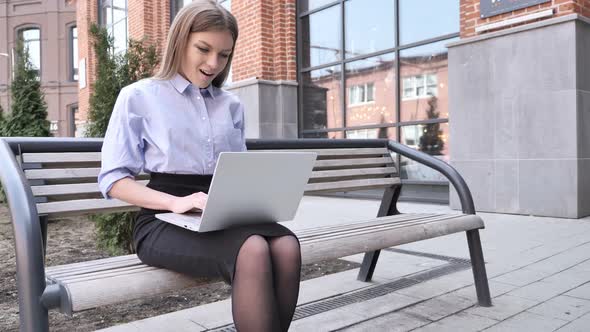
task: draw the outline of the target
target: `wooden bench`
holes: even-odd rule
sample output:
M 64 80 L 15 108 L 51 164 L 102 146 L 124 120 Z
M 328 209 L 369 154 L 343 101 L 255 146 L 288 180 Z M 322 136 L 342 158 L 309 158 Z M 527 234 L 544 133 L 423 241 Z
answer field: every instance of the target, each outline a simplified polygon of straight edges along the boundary
M 67 314 L 157 293 L 207 283 L 211 280 L 196 280 L 180 274 L 142 264 L 135 255 L 131 255 L 45 268 L 44 259 L 48 220 L 67 216 L 137 210 L 137 208 L 121 201 L 102 199 L 96 181 L 100 166 L 101 139 L 45 138 L 2 138 L 0 142 L 0 178 L 7 197 L 15 235 L 21 331 L 48 331 L 48 310 L 55 308 Z M 300 140 L 248 140 L 248 150 L 304 150 L 317 152 L 318 156 L 312 176 L 306 188 L 306 194 L 384 188 L 384 195 L 376 218 L 331 226 L 296 231 L 300 239 L 304 264 L 361 253 L 366 253 L 358 278 L 365 281 L 370 281 L 377 262 L 380 249 L 459 232 L 466 231 L 479 305 L 491 306 L 489 290 L 478 230 L 485 227 L 483 221 L 476 215 L 469 190 L 460 175 L 449 165 L 437 159 L 392 141 L 382 140 L 343 140 L 304 139 Z M 395 205 L 402 186 L 392 151 L 441 171 L 455 187 L 462 203 L 463 214 L 400 214 Z M 150 175 L 144 174 L 137 179 L 146 184 Z

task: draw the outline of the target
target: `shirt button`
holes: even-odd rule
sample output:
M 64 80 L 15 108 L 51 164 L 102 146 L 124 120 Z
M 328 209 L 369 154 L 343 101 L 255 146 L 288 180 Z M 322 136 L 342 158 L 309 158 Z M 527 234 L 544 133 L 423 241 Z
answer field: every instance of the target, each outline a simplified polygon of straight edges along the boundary
M 202 117 L 202 120 L 206 120 L 206 118 L 204 117 Z
M 202 98 L 199 96 L 197 96 L 197 99 L 200 100 Z
M 207 142 L 211 142 L 211 139 L 207 139 Z

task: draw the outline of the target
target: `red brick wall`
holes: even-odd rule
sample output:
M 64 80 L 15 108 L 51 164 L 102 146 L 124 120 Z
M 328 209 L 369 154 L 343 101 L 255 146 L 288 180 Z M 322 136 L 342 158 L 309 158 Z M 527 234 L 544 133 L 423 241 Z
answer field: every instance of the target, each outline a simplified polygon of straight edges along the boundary
M 89 98 L 92 91 L 92 83 L 96 76 L 96 57 L 89 39 L 88 31 L 91 24 L 91 22 L 97 22 L 98 18 L 98 8 L 96 1 L 82 0 L 78 0 L 76 4 L 77 16 L 78 44 L 78 55 L 80 60 L 86 59 L 86 87 L 79 90 L 78 97 L 79 119 L 88 119 Z M 80 72 L 84 68 L 79 68 Z
M 269 80 L 296 80 L 296 0 L 232 0 L 232 12 L 237 18 L 240 30 L 240 34 L 236 48 L 232 69 L 234 82 L 253 77 Z M 154 1 L 128 0 L 128 23 L 129 37 L 136 40 L 144 38 L 156 43 L 159 47 L 164 47 L 170 24 L 170 1 Z M 79 110 L 81 119 L 87 119 L 89 97 L 96 74 L 95 56 L 88 38 L 88 28 L 91 22 L 98 22 L 97 0 L 77 0 L 77 10 L 79 54 L 80 59 L 86 58 L 87 66 L 87 87 L 79 91 Z
M 549 2 L 514 11 L 483 19 L 480 17 L 479 0 L 460 0 L 460 30 L 461 38 L 464 38 L 476 35 L 475 28 L 482 25 L 493 23 L 544 10 L 548 8 L 553 8 L 555 13 L 553 17 L 561 16 L 574 13 L 577 13 L 590 18 L 590 0 L 553 0 Z M 519 25 L 530 23 L 531 21 L 520 23 Z M 516 25 L 500 28 L 505 29 Z M 487 31 L 483 33 L 492 32 L 493 31 Z
M 269 80 L 296 80 L 296 41 L 295 32 L 296 17 L 295 0 L 232 0 L 232 12 L 238 21 L 240 32 L 233 62 L 233 82 L 254 77 Z

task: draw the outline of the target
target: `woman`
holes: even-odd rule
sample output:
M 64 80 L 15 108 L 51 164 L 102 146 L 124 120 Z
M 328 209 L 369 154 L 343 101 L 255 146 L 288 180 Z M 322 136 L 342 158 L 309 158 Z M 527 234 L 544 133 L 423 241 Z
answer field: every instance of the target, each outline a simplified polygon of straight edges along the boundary
M 172 23 L 161 68 L 153 78 L 137 82 L 122 89 L 118 97 L 108 127 L 102 149 L 102 166 L 98 180 L 100 189 L 105 199 L 116 198 L 141 207 L 134 225 L 134 242 L 138 257 L 145 263 L 197 277 L 220 277 L 232 286 L 232 312 L 236 328 L 240 331 L 287 331 L 292 319 L 298 298 L 301 260 L 299 242 L 292 232 L 279 224 L 262 224 L 204 233 L 193 232 L 155 219 L 154 214 L 169 211 L 180 213 L 205 208 L 209 186 L 219 153 L 223 151 L 245 151 L 243 106 L 235 96 L 221 89 L 229 70 L 238 33 L 236 19 L 215 1 L 197 0 L 183 8 Z M 151 174 L 148 186 L 142 186 L 134 181 L 134 176 L 143 170 Z

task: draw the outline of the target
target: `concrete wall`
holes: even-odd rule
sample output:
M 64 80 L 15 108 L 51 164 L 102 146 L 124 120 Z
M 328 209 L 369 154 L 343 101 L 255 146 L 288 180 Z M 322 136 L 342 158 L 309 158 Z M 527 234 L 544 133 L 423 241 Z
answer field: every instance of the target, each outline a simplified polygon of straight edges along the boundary
M 246 138 L 297 138 L 297 83 L 293 82 L 279 81 L 270 81 L 255 79 L 249 79 L 232 84 L 227 90 L 231 91 L 239 96 L 245 107 Z
M 465 178 L 473 194 L 477 211 L 483 211 L 577 218 L 590 215 L 590 133 L 590 95 L 589 91 L 590 81 L 590 21 L 575 14 L 482 36 L 462 40 L 449 46 L 450 131 L 453 142 L 451 149 L 451 162 Z M 451 191 L 451 207 L 459 208 L 458 197 Z

